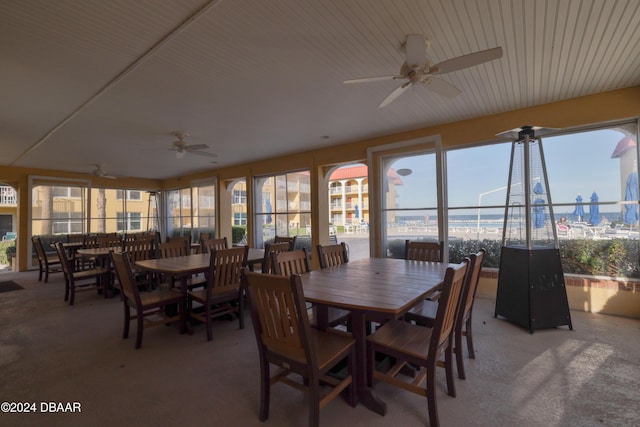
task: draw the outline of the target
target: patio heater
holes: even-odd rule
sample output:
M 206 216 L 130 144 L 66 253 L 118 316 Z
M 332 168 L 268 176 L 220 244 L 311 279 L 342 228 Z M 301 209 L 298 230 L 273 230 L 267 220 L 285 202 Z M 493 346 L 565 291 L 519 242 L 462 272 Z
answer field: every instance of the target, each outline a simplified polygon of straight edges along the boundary
M 514 323 L 526 328 L 532 333 L 536 330 L 565 325 L 572 327 L 553 211 L 546 170 L 541 137 L 555 130 L 531 126 L 523 127 L 500 133 L 496 136 L 513 138 L 503 227 L 502 246 L 495 311 L 494 316 L 501 316 Z
M 148 224 L 147 231 L 159 231 L 160 227 L 159 209 L 158 200 L 158 193 L 154 191 L 148 191 L 149 196 L 148 201 L 148 207 L 147 218 Z

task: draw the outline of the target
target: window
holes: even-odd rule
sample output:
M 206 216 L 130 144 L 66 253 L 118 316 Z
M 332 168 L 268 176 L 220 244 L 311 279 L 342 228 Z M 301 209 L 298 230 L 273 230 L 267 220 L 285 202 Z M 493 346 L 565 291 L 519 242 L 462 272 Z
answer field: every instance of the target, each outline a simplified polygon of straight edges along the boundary
M 91 217 L 90 232 L 101 233 L 139 231 L 156 227 L 155 207 L 155 203 L 151 206 L 150 198 L 152 193 L 139 190 L 126 190 L 102 188 L 92 188 L 90 202 L 91 206 Z M 150 224 L 148 214 L 152 216 Z
M 304 242 L 309 242 L 308 249 L 310 249 L 311 207 L 310 192 L 310 175 L 308 171 L 303 171 L 265 177 L 255 178 L 256 198 L 255 202 L 256 236 L 256 245 L 261 246 L 266 242 L 272 241 L 276 235 L 281 236 L 298 236 L 302 246 L 306 246 Z
M 171 190 L 166 193 L 167 235 L 171 237 L 184 236 L 190 235 L 192 226 L 191 197 L 191 188 L 184 188 L 177 190 Z
M 123 192 L 126 192 L 126 199 L 129 200 L 142 200 L 142 192 L 138 190 L 116 190 L 116 199 L 118 200 L 122 200 L 123 198 Z
M 194 221 L 193 228 L 197 237 L 202 233 L 210 233 L 215 236 L 216 230 L 216 208 L 216 185 L 210 181 L 195 185 L 192 190 L 193 199 L 192 204 L 192 213 Z
M 43 184 L 36 180 L 32 183 L 31 202 L 32 235 L 45 235 L 75 233 L 86 232 L 86 199 L 87 189 L 77 184 L 65 186 L 61 185 L 49 185 L 45 183 L 43 178 Z
M 592 275 L 615 275 L 635 277 L 640 269 L 638 258 L 640 247 L 637 213 L 638 205 L 636 123 L 632 122 L 562 133 L 541 138 L 543 147 L 556 231 L 562 256 L 564 272 Z M 448 220 L 449 248 L 452 262 L 458 262 L 464 255 L 485 247 L 488 251 L 484 266 L 499 267 L 511 149 L 511 142 L 451 150 L 447 152 Z M 479 176 L 483 179 L 468 179 Z M 553 221 L 549 216 L 544 221 Z
M 439 241 L 438 214 L 438 195 L 436 157 L 435 152 L 422 152 L 383 157 L 382 213 L 383 225 L 386 237 L 386 255 L 391 257 L 400 258 L 404 257 L 404 245 L 406 239 Z
M 233 190 L 233 199 L 232 203 L 235 204 L 246 204 L 246 190 Z
M 247 216 L 246 212 L 236 212 L 232 215 L 234 215 L 233 225 L 238 226 L 248 225 L 247 224 Z
M 117 212 L 117 231 L 122 232 L 137 231 L 141 231 L 142 229 L 141 213 L 137 212 Z
M 77 187 L 61 187 L 56 186 L 52 187 L 52 197 L 63 198 L 78 198 L 82 197 L 82 189 Z

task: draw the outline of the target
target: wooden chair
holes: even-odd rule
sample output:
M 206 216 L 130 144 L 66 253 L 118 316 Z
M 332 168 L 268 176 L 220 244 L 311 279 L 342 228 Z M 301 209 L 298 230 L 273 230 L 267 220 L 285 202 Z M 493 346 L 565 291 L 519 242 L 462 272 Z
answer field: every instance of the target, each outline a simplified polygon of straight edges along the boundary
M 84 270 L 76 270 L 74 262 L 67 257 L 67 253 L 61 242 L 57 242 L 55 245 L 62 267 L 65 277 L 65 294 L 64 301 L 69 301 L 69 305 L 74 305 L 75 297 L 76 292 L 95 290 L 102 291 L 105 298 L 109 297 L 109 269 L 104 267 L 100 267 Z
M 188 304 L 190 317 L 206 323 L 207 341 L 212 341 L 212 319 L 229 314 L 234 314 L 238 316 L 240 329 L 244 329 L 244 302 L 241 296 L 241 272 L 247 256 L 248 246 L 212 251 L 210 255 L 210 265 L 206 275 L 206 285 L 204 289 L 188 291 Z M 204 305 L 204 313 L 193 312 L 193 301 Z
M 121 238 L 116 235 L 105 235 L 97 237 L 97 248 L 122 248 L 123 242 Z
M 39 264 L 39 274 L 38 281 L 42 281 L 43 275 L 44 273 L 44 282 L 47 283 L 50 273 L 59 273 L 63 271 L 60 258 L 56 255 L 46 251 L 40 237 L 38 236 L 32 236 L 31 241 L 32 239 L 33 246 L 36 252 Z
M 166 242 L 157 244 L 156 253 L 156 258 L 170 258 L 183 256 L 187 256 L 190 252 L 190 248 L 188 245 L 188 240 L 180 238 L 175 238 Z M 164 278 L 159 273 L 156 278 L 156 284 L 159 288 L 161 282 L 164 282 Z M 172 276 L 170 286 L 175 287 L 175 278 Z
M 161 289 L 150 292 L 144 292 L 140 293 L 135 283 L 128 254 L 111 252 L 111 261 L 114 266 L 123 293 L 124 313 L 124 324 L 123 339 L 128 338 L 131 320 L 137 320 L 137 330 L 135 348 L 139 349 L 141 347 L 144 329 L 161 325 L 165 325 L 171 322 L 178 321 L 180 325 L 180 329 L 184 331 L 184 316 L 182 312 L 185 295 L 176 289 Z M 165 307 L 169 305 L 177 305 L 178 311 L 176 315 L 166 315 Z M 130 313 L 133 307 L 134 314 Z
M 453 352 L 454 330 L 457 308 L 464 284 L 468 263 L 466 259 L 461 265 L 447 268 L 434 327 L 427 327 L 413 324 L 400 320 L 390 320 L 367 338 L 367 377 L 368 385 L 373 386 L 374 379 L 386 382 L 428 398 L 429 426 L 439 427 L 436 398 L 435 379 L 436 366 L 442 354 L 444 354 L 448 395 L 455 397 L 455 386 L 453 376 Z M 392 359 L 390 369 L 383 371 L 375 370 L 377 353 L 388 356 Z M 398 377 L 407 365 L 421 367 L 417 375 L 408 382 Z M 426 380 L 426 386 L 420 385 Z
M 209 253 L 214 250 L 227 249 L 228 247 L 228 242 L 226 237 L 222 238 L 216 239 L 200 239 L 200 252 L 204 254 Z
M 464 369 L 462 345 L 462 337 L 466 335 L 467 347 L 470 359 L 475 359 L 475 355 L 472 336 L 472 313 L 475 296 L 480 276 L 482 265 L 486 251 L 482 248 L 479 252 L 470 256 L 469 266 L 464 285 L 458 310 L 454 332 L 455 332 L 455 340 L 454 351 L 456 355 L 456 360 L 458 376 L 461 380 L 466 378 Z M 433 327 L 437 314 L 438 306 L 438 302 L 426 300 L 411 310 L 405 315 L 405 320 L 412 321 L 420 325 Z
M 281 243 L 277 243 L 265 244 L 263 260 L 261 266 L 261 273 L 272 274 L 273 270 L 271 263 L 272 262 L 271 253 L 277 253 L 286 252 L 290 250 L 290 244 L 287 242 L 283 242 Z
M 348 257 L 346 245 L 345 243 L 334 245 L 317 245 L 318 258 L 321 269 L 332 267 L 348 263 Z M 350 313 L 348 310 L 344 310 L 332 307 L 329 307 L 328 312 L 329 319 L 328 324 L 329 326 L 334 327 L 340 325 L 345 325 L 349 331 L 350 329 Z
M 189 249 L 187 245 L 185 240 L 176 240 L 173 239 L 167 242 L 157 244 L 157 256 L 160 258 L 169 258 L 181 256 L 185 256 L 189 253 Z
M 406 239 L 405 246 L 405 260 L 420 261 L 443 262 L 443 242 L 412 241 Z
M 290 237 L 282 236 L 275 236 L 273 244 L 274 243 L 289 243 L 289 250 L 292 251 L 295 249 L 296 242 L 297 240 L 297 236 Z
M 310 327 L 299 274 L 287 277 L 248 272 L 243 270 L 243 285 L 249 296 L 251 316 L 259 352 L 261 377 L 261 398 L 259 418 L 263 422 L 269 418 L 270 395 L 271 385 L 279 381 L 303 391 L 308 391 L 309 401 L 309 426 L 319 426 L 319 411 L 343 391 L 348 388 L 347 400 L 350 405 L 354 407 L 356 403 L 353 377 L 355 356 L 354 347 L 355 341 L 350 337 L 337 331 L 325 332 Z M 348 371 L 346 376 L 340 380 L 328 375 L 329 371 L 346 358 Z M 325 395 L 321 395 L 320 383 L 335 387 Z M 270 364 L 283 368 L 271 376 Z M 303 382 L 295 381 L 289 374 L 297 374 L 303 377 Z
M 149 290 L 150 290 L 152 282 L 152 275 L 147 271 L 134 266 L 136 261 L 145 260 L 154 258 L 155 251 L 154 244 L 154 238 L 147 236 L 146 240 L 142 239 L 136 239 L 123 242 L 123 251 L 127 253 L 129 259 L 136 284 L 144 286 Z
M 330 245 L 317 245 L 317 250 L 320 267 L 322 269 L 339 265 L 343 264 L 348 262 L 348 255 L 346 246 L 345 242 L 340 244 Z
M 294 274 L 303 274 L 311 271 L 306 249 L 303 248 L 299 250 L 276 253 L 271 253 L 271 266 L 273 274 L 284 276 L 290 276 Z

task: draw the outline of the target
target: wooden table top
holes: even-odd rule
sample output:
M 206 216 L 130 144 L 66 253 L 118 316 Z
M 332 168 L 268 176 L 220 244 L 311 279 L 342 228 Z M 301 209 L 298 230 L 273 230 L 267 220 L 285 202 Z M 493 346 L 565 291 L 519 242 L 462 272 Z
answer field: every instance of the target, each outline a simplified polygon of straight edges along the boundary
M 388 314 L 389 317 L 398 318 L 414 305 L 436 291 L 442 284 L 448 264 L 433 262 L 418 262 L 387 258 L 366 258 L 335 267 L 315 271 L 301 276 L 305 299 L 311 302 L 345 309 Z
M 80 248 L 76 250 L 77 254 L 87 256 L 105 256 L 109 255 L 109 252 L 112 251 L 119 253 L 123 251 L 121 247 L 113 247 L 111 248 Z
M 135 261 L 136 266 L 149 270 L 160 272 L 175 276 L 193 274 L 206 271 L 209 266 L 210 260 L 210 254 L 194 254 L 186 256 L 154 259 Z M 254 257 L 261 261 L 264 254 L 264 249 L 249 248 L 248 260 L 253 262 Z

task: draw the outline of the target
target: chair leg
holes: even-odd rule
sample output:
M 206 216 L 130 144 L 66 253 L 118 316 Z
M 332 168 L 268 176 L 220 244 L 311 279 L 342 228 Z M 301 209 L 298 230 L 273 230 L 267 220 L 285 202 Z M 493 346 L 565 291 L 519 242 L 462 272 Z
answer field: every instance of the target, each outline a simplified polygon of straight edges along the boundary
M 472 322 L 471 315 L 469 315 L 469 317 L 466 322 L 465 327 L 465 332 L 468 350 L 469 354 L 469 358 L 474 359 L 475 359 L 475 355 L 472 336 Z
M 207 340 L 210 341 L 212 340 L 212 328 L 211 309 L 211 305 L 207 301 L 206 305 L 205 314 L 206 318 L 205 320 L 207 336 Z
M 436 394 L 435 371 L 435 364 L 432 366 L 427 368 L 428 370 L 426 382 L 426 391 L 428 404 L 429 422 L 429 427 L 439 427 L 439 420 L 437 407 Z
M 75 296 L 75 282 L 72 280 L 74 279 L 69 279 L 69 288 L 70 290 L 69 305 L 73 306 L 72 305 L 74 304 Z
M 45 273 L 44 282 L 47 283 L 48 283 L 49 270 L 48 265 L 47 265 L 45 269 Z
M 239 327 L 240 329 L 244 329 L 244 299 L 242 295 L 240 295 L 238 306 Z
M 38 281 L 42 281 L 43 273 L 43 267 L 42 262 L 39 262 L 39 274 Z
M 65 293 L 64 300 L 65 302 L 68 301 L 70 292 L 69 280 L 65 277 Z
M 319 381 L 317 377 L 309 381 L 309 391 L 308 395 L 309 401 L 309 426 L 314 427 L 318 427 L 319 425 L 320 400 Z
M 124 322 L 123 339 L 127 339 L 129 334 L 130 322 L 131 321 L 130 314 L 130 308 L 126 301 L 124 303 Z
M 356 407 L 357 403 L 356 388 L 356 378 L 355 351 L 352 351 L 351 355 L 348 356 L 349 375 L 351 375 L 352 381 L 348 388 L 348 394 L 347 396 L 348 400 L 348 404 L 353 407 Z
M 137 312 L 137 329 L 136 338 L 135 349 L 139 349 L 141 346 L 143 336 L 144 324 L 144 316 L 141 312 Z
M 449 396 L 456 397 L 455 385 L 453 371 L 453 346 L 451 343 L 445 350 L 445 367 L 447 387 L 447 393 Z
M 455 333 L 455 353 L 458 375 L 458 377 L 463 380 L 467 379 L 466 378 L 464 367 L 463 359 L 462 340 L 462 330 L 461 326 L 457 326 Z
M 270 396 L 270 381 L 269 362 L 265 358 L 264 354 L 260 354 L 261 360 L 260 368 L 261 372 L 261 398 L 259 419 L 263 422 L 267 420 L 269 416 Z

